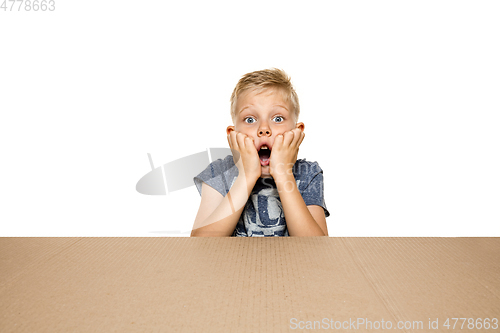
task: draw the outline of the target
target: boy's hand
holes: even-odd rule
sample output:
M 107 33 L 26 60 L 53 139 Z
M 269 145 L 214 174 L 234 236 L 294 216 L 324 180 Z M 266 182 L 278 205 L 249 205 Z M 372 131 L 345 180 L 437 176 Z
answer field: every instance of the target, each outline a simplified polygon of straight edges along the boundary
M 292 169 L 297 159 L 299 147 L 305 136 L 304 132 L 301 129 L 297 128 L 276 136 L 272 149 L 270 159 L 270 175 L 276 180 L 287 175 L 293 174 Z
M 255 149 L 254 139 L 243 133 L 233 130 L 227 137 L 230 148 L 233 154 L 233 160 L 239 171 L 240 175 L 244 175 L 248 180 L 255 181 L 261 176 L 261 167 L 260 160 L 256 147 Z

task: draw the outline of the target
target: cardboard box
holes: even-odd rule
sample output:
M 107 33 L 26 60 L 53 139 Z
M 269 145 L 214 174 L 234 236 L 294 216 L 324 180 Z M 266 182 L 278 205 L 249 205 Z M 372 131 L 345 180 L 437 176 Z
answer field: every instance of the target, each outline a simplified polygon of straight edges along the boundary
M 500 238 L 347 238 L 311 237 L 229 238 L 0 238 L 0 332 L 131 332 L 294 332 L 298 331 L 419 332 L 500 332 Z

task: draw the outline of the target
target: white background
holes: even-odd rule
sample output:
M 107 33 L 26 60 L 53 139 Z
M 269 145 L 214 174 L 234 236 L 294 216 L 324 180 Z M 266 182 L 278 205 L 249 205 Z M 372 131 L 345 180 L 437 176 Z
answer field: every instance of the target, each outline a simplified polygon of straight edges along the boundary
M 163 196 L 140 195 L 135 189 L 137 181 L 151 169 L 147 153 L 151 153 L 155 167 L 211 147 L 227 147 L 225 129 L 230 124 L 229 97 L 238 79 L 247 72 L 273 67 L 282 68 L 291 76 L 299 96 L 306 135 L 298 157 L 318 162 L 324 171 L 326 203 L 331 215 L 327 220 L 330 236 L 500 236 L 500 19 L 499 1 L 265 1 L 226 2 L 208 1 L 56 1 L 55 12 L 16 11 L 0 11 L 0 101 L 1 117 L 0 210 L 1 236 L 188 236 L 201 200 L 195 186 Z

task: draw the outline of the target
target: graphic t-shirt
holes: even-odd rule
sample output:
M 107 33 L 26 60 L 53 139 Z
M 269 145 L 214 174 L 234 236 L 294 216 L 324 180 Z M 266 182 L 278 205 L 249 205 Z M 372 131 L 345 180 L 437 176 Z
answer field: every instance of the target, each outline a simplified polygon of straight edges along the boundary
M 276 185 L 273 178 L 259 178 L 256 183 L 241 215 L 232 236 L 250 237 L 255 236 L 265 237 L 276 236 L 289 236 L 286 224 L 284 213 Z M 298 159 L 293 168 L 293 172 L 297 186 L 306 205 L 318 205 L 324 209 L 326 218 L 330 215 L 328 211 L 324 200 L 323 179 L 323 172 L 317 162 L 310 162 L 303 159 Z M 193 179 L 201 196 L 203 182 L 212 187 L 224 196 L 226 196 L 237 177 L 239 173 L 234 163 L 232 154 L 212 162 L 208 167 Z

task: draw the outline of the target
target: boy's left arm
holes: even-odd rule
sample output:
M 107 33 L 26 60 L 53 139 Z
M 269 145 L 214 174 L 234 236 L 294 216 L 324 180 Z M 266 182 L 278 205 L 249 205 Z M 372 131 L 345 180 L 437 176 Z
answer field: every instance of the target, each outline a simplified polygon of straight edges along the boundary
M 270 168 L 270 172 L 276 184 L 284 212 L 288 231 L 290 236 L 328 236 L 325 214 L 322 207 L 315 205 L 306 206 L 306 205 L 299 191 L 292 171 L 298 155 L 298 149 L 305 135 L 300 129 L 295 129 L 276 137 L 271 154 Z

